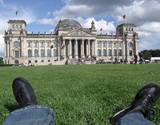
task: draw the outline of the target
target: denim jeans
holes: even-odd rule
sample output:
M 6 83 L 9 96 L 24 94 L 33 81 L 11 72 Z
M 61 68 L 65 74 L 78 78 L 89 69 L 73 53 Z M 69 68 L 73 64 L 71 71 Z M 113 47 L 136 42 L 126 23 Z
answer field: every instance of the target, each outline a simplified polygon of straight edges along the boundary
M 144 117 L 142 113 L 138 112 L 136 113 L 132 113 L 128 114 L 120 119 L 118 123 L 116 124 L 119 125 L 156 125 L 154 123 L 150 121 L 145 118 Z
M 18 109 L 10 113 L 5 120 L 3 124 L 4 125 L 55 125 L 55 119 L 54 114 L 52 110 L 53 109 L 47 108 L 49 107 L 44 107 L 36 105 L 32 105 L 34 106 L 28 106 L 24 108 Z

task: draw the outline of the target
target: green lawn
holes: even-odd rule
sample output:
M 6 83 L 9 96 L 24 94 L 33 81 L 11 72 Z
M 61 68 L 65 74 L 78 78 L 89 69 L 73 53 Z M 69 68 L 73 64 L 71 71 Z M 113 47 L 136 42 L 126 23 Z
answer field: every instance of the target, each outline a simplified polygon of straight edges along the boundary
M 8 108 L 16 104 L 16 102 L 13 96 L 11 87 L 12 81 L 15 77 L 20 76 L 25 78 L 30 81 L 37 95 L 38 100 L 39 104 L 51 107 L 55 111 L 56 115 L 56 124 L 59 125 L 109 125 L 108 119 L 116 110 L 124 107 L 128 105 L 131 101 L 138 89 L 144 85 L 150 82 L 156 82 L 160 84 L 160 65 L 147 65 L 79 65 L 57 66 L 31 67 L 0 67 L 0 125 L 2 122 L 9 113 Z M 155 107 L 156 109 L 156 117 L 154 117 L 155 124 L 160 124 L 160 100 Z

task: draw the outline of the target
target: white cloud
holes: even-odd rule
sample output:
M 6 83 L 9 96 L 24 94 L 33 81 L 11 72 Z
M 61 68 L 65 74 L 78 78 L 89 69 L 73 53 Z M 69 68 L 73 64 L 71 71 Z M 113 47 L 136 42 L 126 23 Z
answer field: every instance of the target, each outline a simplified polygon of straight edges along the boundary
M 0 11 L 0 25 L 1 23 L 0 28 L 0 32 L 5 32 L 3 31 L 7 29 L 7 23 L 10 19 L 14 20 L 15 19 L 24 20 L 28 23 L 26 24 L 29 24 L 35 21 L 36 19 L 36 18 L 32 11 L 30 11 L 32 10 L 28 8 L 18 7 L 14 5 L 7 4 L 7 5 L 5 4 L 4 6 L 0 6 L 3 8 L 4 8 L 4 9 Z M 16 12 L 18 9 L 18 14 L 16 17 Z
M 10 19 L 14 20 L 15 19 L 25 20 L 28 24 L 29 24 L 35 21 L 36 19 L 36 18 L 33 13 L 29 8 L 26 8 L 18 7 L 14 5 L 8 5 L 10 4 L 6 5 L 4 2 L 4 0 L 0 0 L 0 3 L 4 3 L 1 7 L 5 9 L 0 10 L 0 56 L 4 55 L 4 42 L 3 35 L 1 35 L 5 33 L 3 32 L 8 29 L 7 28 L 8 24 L 7 24 Z M 15 14 L 18 9 L 18 14 L 16 17 L 16 14 Z
M 160 33 L 160 22 L 148 22 L 150 23 L 146 23 L 138 27 L 139 30 L 143 32 L 154 33 Z
M 101 27 L 103 30 L 102 32 L 105 34 L 107 33 L 112 34 L 110 33 L 115 33 L 116 29 L 114 23 L 115 22 L 107 22 L 107 21 L 103 19 L 98 19 L 100 20 L 93 18 L 95 17 L 87 18 L 78 17 L 76 18 L 71 18 L 79 22 L 82 26 L 82 27 L 86 28 L 90 28 L 91 26 L 91 22 L 94 21 L 96 29 L 98 32 L 99 34 L 100 32 Z M 60 19 L 66 19 L 63 17 L 64 18 L 56 17 L 54 18 L 44 18 L 37 21 L 37 23 L 47 25 L 53 25 L 55 27 Z M 54 29 L 50 30 L 53 31 L 53 30 Z
M 54 12 L 53 15 L 59 17 L 63 17 L 61 18 L 66 17 L 75 17 L 79 16 L 92 15 L 93 9 L 95 9 L 91 6 L 85 5 L 67 5 L 65 6 L 60 10 Z
M 114 0 L 85 0 L 64 0 L 65 2 L 65 6 L 53 13 L 55 17 L 56 16 L 74 17 L 84 17 L 102 15 L 102 17 L 109 15 L 110 17 L 112 16 L 115 20 L 116 24 L 125 23 L 123 22 L 133 23 L 137 25 L 138 32 L 140 37 L 140 49 L 149 49 L 160 48 L 160 41 L 159 43 L 160 37 L 156 34 L 160 34 L 160 19 L 159 15 L 160 11 L 160 1 L 158 0 L 119 0 L 115 2 Z M 100 20 L 95 20 L 93 18 L 89 18 L 85 19 L 81 18 L 83 19 L 78 19 L 83 25 L 88 27 L 90 24 L 91 20 L 94 20 L 98 30 L 103 27 L 104 32 L 111 32 L 115 31 L 115 27 L 114 22 L 108 22 L 102 19 Z M 122 17 L 125 13 L 127 17 L 125 21 L 124 21 Z
M 103 34 L 110 33 L 108 34 L 115 33 L 116 29 L 114 23 L 112 22 L 107 22 L 106 20 L 102 19 L 96 20 L 96 19 L 92 17 L 93 18 L 88 18 L 84 19 L 80 17 L 75 19 L 81 23 L 83 27 L 88 28 L 92 27 L 91 26 L 91 22 L 94 21 L 96 29 L 97 29 L 98 33 L 100 33 L 100 29 L 102 28 L 102 32 Z
M 144 23 L 155 22 L 160 22 L 159 14 L 160 12 L 160 1 L 154 0 L 149 0 L 151 1 L 145 0 L 142 0 L 138 1 L 134 1 L 131 5 L 127 6 L 121 6 L 116 8 L 115 12 L 114 12 L 118 19 L 118 21 L 122 21 L 123 20 L 122 18 L 122 14 L 126 14 L 127 16 L 126 20 L 128 21 L 126 22 L 134 23 L 138 25 L 143 25 Z

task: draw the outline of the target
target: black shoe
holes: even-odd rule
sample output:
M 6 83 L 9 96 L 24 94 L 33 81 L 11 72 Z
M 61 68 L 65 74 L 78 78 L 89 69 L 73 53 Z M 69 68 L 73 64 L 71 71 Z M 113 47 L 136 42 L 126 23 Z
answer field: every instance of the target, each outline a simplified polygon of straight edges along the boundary
M 23 78 L 17 78 L 13 80 L 12 89 L 13 89 L 13 93 L 15 97 L 15 98 L 19 105 L 23 107 L 29 105 L 36 105 L 37 103 L 36 96 L 32 87 L 28 81 Z
M 150 112 L 154 103 L 155 103 L 160 96 L 160 87 L 158 85 L 154 84 L 149 84 L 145 86 L 141 89 L 140 89 L 135 97 L 135 98 L 131 104 L 126 108 L 118 112 L 111 117 L 110 121 L 112 125 L 114 125 L 124 116 L 129 113 L 136 112 L 141 112 L 144 116 L 145 117 L 149 119 Z

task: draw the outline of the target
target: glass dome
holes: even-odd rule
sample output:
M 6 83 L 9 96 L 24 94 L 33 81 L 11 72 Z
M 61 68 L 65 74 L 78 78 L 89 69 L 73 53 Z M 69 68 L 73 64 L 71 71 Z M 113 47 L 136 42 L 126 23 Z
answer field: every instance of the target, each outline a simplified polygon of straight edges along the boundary
M 62 30 L 68 30 L 77 29 L 81 29 L 82 27 L 79 22 L 76 21 L 72 19 L 63 19 L 65 20 L 60 20 L 57 25 L 55 29 L 55 31 Z

